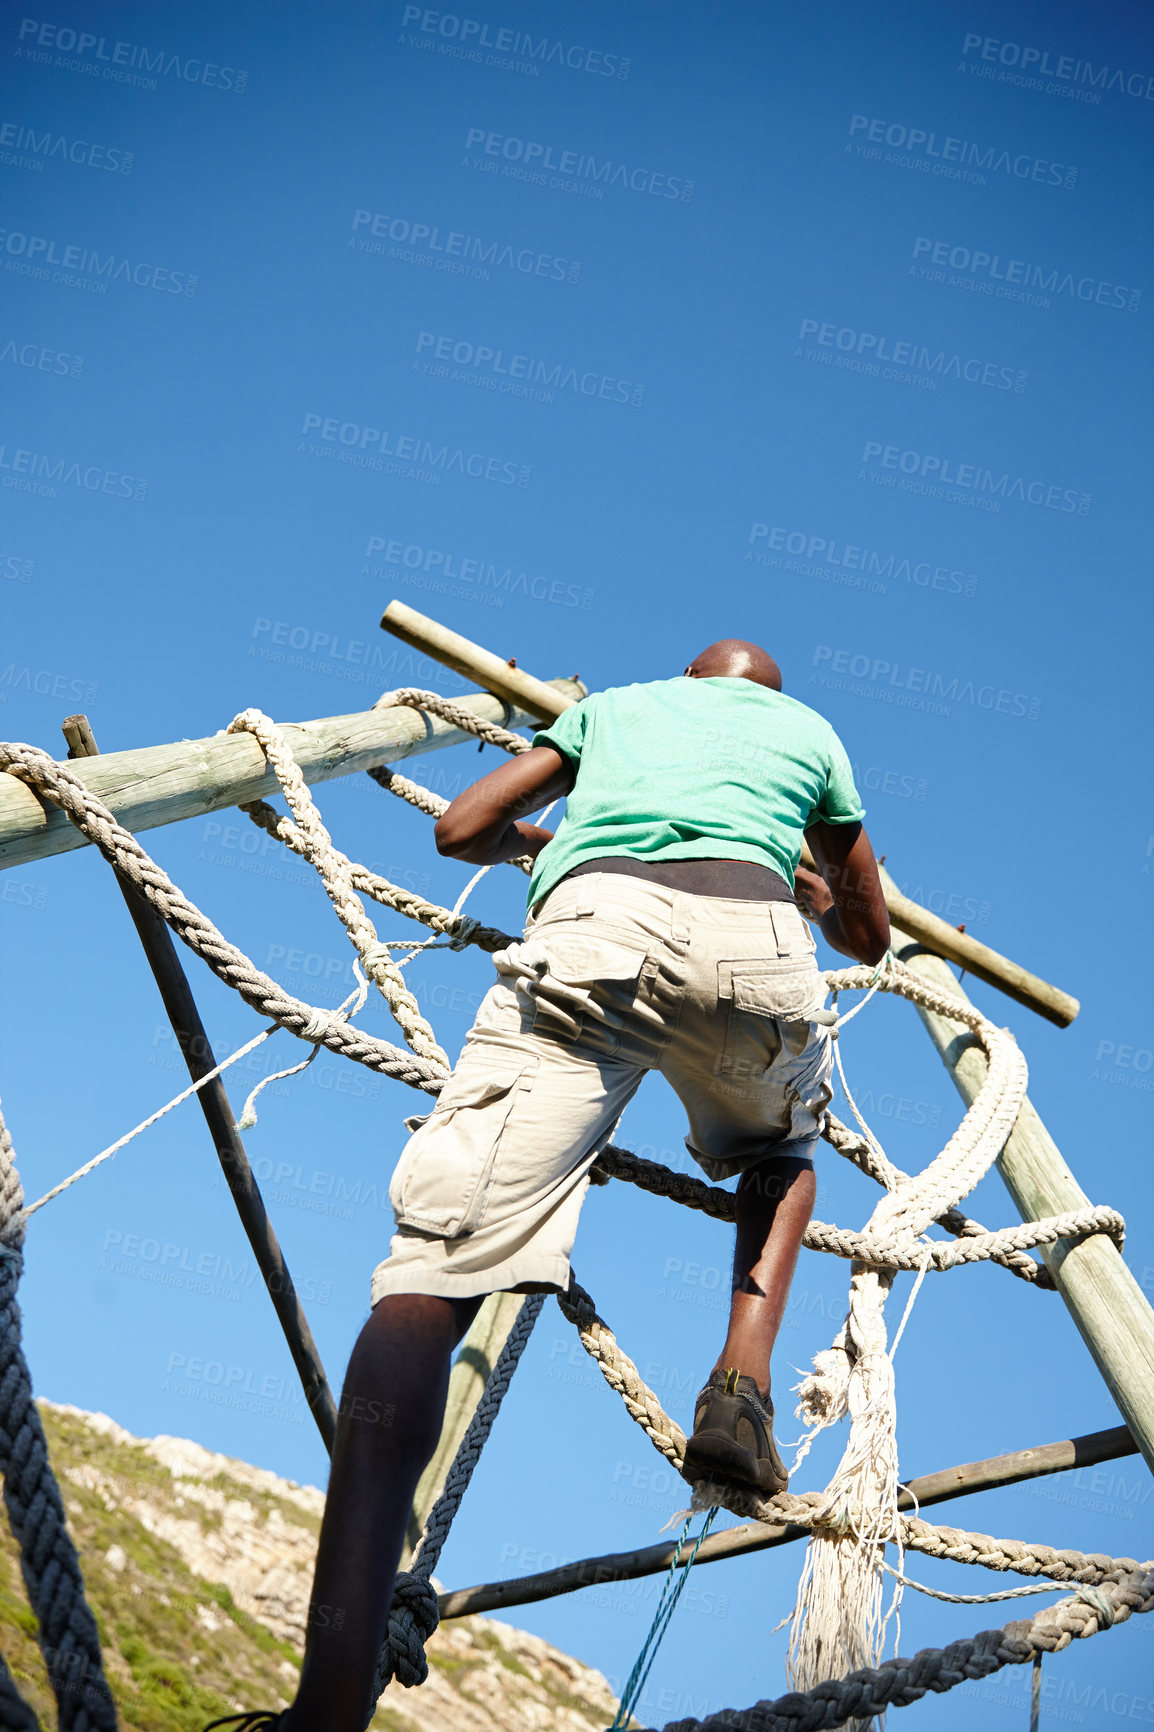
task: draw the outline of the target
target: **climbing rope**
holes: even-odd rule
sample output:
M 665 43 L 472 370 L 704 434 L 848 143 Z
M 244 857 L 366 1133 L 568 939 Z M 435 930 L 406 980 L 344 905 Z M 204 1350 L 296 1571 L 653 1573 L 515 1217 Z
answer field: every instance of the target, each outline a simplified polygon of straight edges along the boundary
M 104 1676 L 98 1631 L 86 1601 L 80 1562 L 67 1529 L 63 1507 L 21 1343 L 22 1325 L 16 1294 L 22 1268 L 25 1222 L 22 1187 L 7 1126 L 0 1114 L 0 1468 L 8 1520 L 19 1547 L 21 1568 L 28 1598 L 37 1619 L 37 1637 L 56 1700 L 61 1732 L 116 1732 L 116 1710 Z M 35 1714 L 22 1700 L 7 1669 L 0 1660 L 0 1710 L 5 1728 L 38 1727 Z
M 445 1066 L 375 1037 L 322 1008 L 310 1006 L 289 994 L 220 933 L 213 923 L 187 898 L 67 764 L 57 763 L 35 747 L 18 744 L 0 744 L 0 765 L 60 807 L 112 865 L 140 891 L 189 948 L 204 959 L 217 977 L 236 990 L 255 1011 L 312 1044 L 320 1043 L 339 1054 L 427 1092 L 437 1093 L 446 1074 Z

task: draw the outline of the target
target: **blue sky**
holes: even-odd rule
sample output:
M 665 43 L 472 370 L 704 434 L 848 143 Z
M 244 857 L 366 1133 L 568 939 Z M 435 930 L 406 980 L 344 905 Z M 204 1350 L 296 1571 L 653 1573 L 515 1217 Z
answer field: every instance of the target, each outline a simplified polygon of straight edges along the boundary
M 4 22 L 2 468 L 0 728 L 57 753 L 63 715 L 83 708 L 104 751 L 210 735 L 250 704 L 283 721 L 346 713 L 412 677 L 376 623 L 396 595 L 545 677 L 578 671 L 591 688 L 667 676 L 722 634 L 762 640 L 782 662 L 787 690 L 830 717 L 855 763 L 876 848 L 906 891 L 1081 998 L 1081 1016 L 1061 1032 L 978 984 L 973 997 L 1023 1043 L 1033 1099 L 1089 1194 L 1127 1215 L 1127 1260 L 1154 1295 L 1145 1138 L 1154 1063 L 1150 986 L 1129 961 L 1148 929 L 1154 840 L 1147 729 L 1150 100 L 1154 65 L 1142 7 L 850 4 L 545 6 L 482 0 L 467 15 L 402 6 L 101 6 Z M 188 1105 L 33 1220 L 22 1293 L 38 1391 L 323 1484 L 325 1463 L 195 1109 Z M 5 966 L 3 1099 L 28 1195 L 37 1195 L 182 1086 L 157 996 L 106 866 L 89 851 L 13 868 L 0 877 Z M 453 1586 L 652 1541 L 681 1499 L 550 1305 L 543 1315 L 440 1568 Z M 898 1355 L 901 1462 L 909 1474 L 1118 1423 L 1116 1411 L 1060 1301 L 983 1266 L 925 1283 Z M 338 1381 L 391 1227 L 385 1192 L 413 1103 L 406 1091 L 328 1057 L 264 1102 L 248 1144 L 332 1379 Z M 619 1187 L 590 1196 L 574 1267 L 670 1409 L 684 1422 L 720 1339 L 728 1231 Z M 228 811 L 151 832 L 145 844 L 232 939 L 300 996 L 336 1003 L 351 954 L 314 879 Z M 702 1570 L 650 1680 L 651 1721 L 780 1693 L 785 1636 L 767 1633 L 789 1607 L 801 1554 L 784 1551 Z M 924 1166 L 959 1115 L 953 1089 L 908 1006 L 876 1002 L 846 1035 L 847 1074 L 895 1160 Z M 1150 1476 L 1133 1460 L 953 1505 L 943 1520 L 1118 1555 L 1150 1553 Z M 320 806 L 341 848 L 448 904 L 467 871 L 434 855 L 426 820 L 358 777 L 320 789 Z M 1148 1719 L 1149 1633 L 1130 1625 L 1047 1663 L 1046 1708 L 1087 1725 Z M 647 1584 L 526 1608 L 515 1619 L 622 1680 L 647 1627 L 655 1590 Z M 845 1267 L 805 1254 L 775 1369 L 782 1437 L 794 1436 L 785 1389 L 841 1323 Z M 458 1047 L 490 969 L 473 954 L 425 957 L 410 973 L 445 1045 Z M 923 1725 L 1020 1724 L 1026 1686 L 1017 1671 L 911 1711 Z M 655 1082 L 628 1109 L 622 1143 L 683 1161 L 678 1104 Z M 906 1596 L 901 1648 L 940 1644 L 1002 1616 Z M 190 958 L 190 975 L 219 1053 L 256 1032 L 251 1013 Z M 822 1163 L 820 1217 L 860 1223 L 875 1198 L 830 1152 Z M 466 747 L 420 761 L 420 777 L 450 795 L 491 761 Z M 511 926 L 524 886 L 501 870 L 475 893 L 474 911 Z M 281 1034 L 232 1083 L 233 1100 L 300 1049 Z M 990 1225 L 1014 1216 L 996 1176 L 970 1205 Z M 968 1593 L 986 1578 L 926 1564 L 923 1578 Z M 817 1445 L 802 1479 L 823 1484 L 842 1437 Z M 207 1293 L 160 1277 L 206 1268 Z

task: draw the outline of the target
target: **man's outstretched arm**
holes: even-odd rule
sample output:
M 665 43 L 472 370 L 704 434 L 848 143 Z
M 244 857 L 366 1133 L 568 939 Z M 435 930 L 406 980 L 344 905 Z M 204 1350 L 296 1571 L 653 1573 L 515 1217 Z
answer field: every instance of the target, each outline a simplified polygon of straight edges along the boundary
M 553 833 L 542 827 L 517 821 L 521 814 L 532 812 L 567 794 L 574 786 L 575 774 L 564 758 L 551 747 L 540 746 L 512 758 L 462 792 L 436 822 L 434 834 L 439 854 L 476 865 L 492 865 L 525 853 L 536 857 L 552 838 Z
M 794 889 L 819 923 L 824 937 L 833 948 L 861 963 L 874 964 L 880 961 L 890 944 L 889 918 L 872 846 L 861 823 L 834 825 L 818 822 L 806 831 L 806 838 L 822 876 L 798 866 Z

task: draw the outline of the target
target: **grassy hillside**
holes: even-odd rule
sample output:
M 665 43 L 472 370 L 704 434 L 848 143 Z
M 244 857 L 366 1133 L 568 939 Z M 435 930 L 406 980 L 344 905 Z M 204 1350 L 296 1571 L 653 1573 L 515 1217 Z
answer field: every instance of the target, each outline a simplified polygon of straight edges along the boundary
M 176 1438 L 136 1439 L 105 1417 L 42 1402 L 40 1408 L 104 1650 L 106 1670 L 125 1732 L 198 1732 L 212 1718 L 244 1708 L 281 1707 L 292 1697 L 299 1668 L 313 1557 L 323 1503 L 323 1494 Z M 488 1618 L 474 1617 L 443 1625 L 429 1646 L 430 1680 L 417 1691 L 391 1686 L 371 1725 L 380 1732 L 502 1732 L 514 1725 L 535 1732 L 593 1732 L 610 1724 L 615 1704 L 604 1678 L 534 1637 Z M 10 1531 L 0 1520 L 0 1648 L 21 1690 L 47 1727 L 55 1724 L 55 1714 Z

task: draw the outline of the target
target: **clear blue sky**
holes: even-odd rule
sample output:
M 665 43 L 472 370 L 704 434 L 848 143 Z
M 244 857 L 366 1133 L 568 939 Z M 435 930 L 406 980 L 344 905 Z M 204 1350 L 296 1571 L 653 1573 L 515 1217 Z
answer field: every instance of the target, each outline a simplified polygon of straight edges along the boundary
M 979 985 L 974 998 L 1023 1042 L 1034 1100 L 1090 1195 L 1126 1213 L 1130 1265 L 1154 1294 L 1147 1131 L 1154 1068 L 1150 983 L 1130 961 L 1148 930 L 1154 846 L 1147 739 L 1151 44 L 1145 7 L 1019 4 L 532 5 L 503 0 L 452 13 L 398 5 L 122 7 L 94 4 L 3 23 L 3 599 L 0 728 L 56 752 L 63 715 L 86 709 L 104 751 L 212 734 L 250 704 L 285 722 L 357 710 L 411 675 L 376 622 L 396 595 L 546 677 L 578 671 L 591 687 L 667 676 L 722 634 L 762 640 L 782 662 L 787 689 L 832 719 L 858 772 L 874 842 L 903 888 L 1081 998 L 1081 1017 L 1061 1032 Z M 183 1436 L 320 1484 L 326 1465 L 194 1106 L 187 1106 L 33 1221 L 22 1293 L 35 1387 L 149 1433 Z M 107 868 L 88 850 L 0 876 L 5 961 L 3 1098 L 28 1194 L 37 1195 L 176 1091 L 182 1080 L 155 991 Z M 454 1586 L 653 1540 L 681 1497 L 548 1306 L 440 1567 Z M 926 1281 L 898 1356 L 902 1471 L 912 1474 L 1117 1423 L 1117 1413 L 1060 1301 L 985 1266 Z M 332 1379 L 339 1379 L 391 1227 L 385 1194 L 413 1097 L 327 1057 L 264 1105 L 248 1144 Z M 626 1346 L 683 1423 L 720 1339 L 728 1230 L 619 1187 L 590 1196 L 574 1264 Z M 334 1004 L 351 954 L 316 883 L 236 813 L 151 832 L 148 848 L 238 945 L 303 996 Z M 649 1720 L 778 1694 L 797 1551 L 704 1568 L 652 1675 Z M 847 1030 L 845 1063 L 880 1137 L 903 1166 L 923 1166 L 947 1137 L 960 1106 L 912 1011 L 886 1001 Z M 1151 1479 L 1133 1460 L 953 1505 L 943 1520 L 1115 1554 L 1150 1554 Z M 347 852 L 450 903 L 466 869 L 435 858 L 426 821 L 360 778 L 321 790 L 321 810 Z M 1046 1663 L 1046 1709 L 1080 1725 L 1150 1720 L 1150 1632 L 1133 1624 Z M 652 1583 L 518 1610 L 516 1620 L 622 1680 L 653 1610 Z M 782 1438 L 795 1436 L 785 1389 L 840 1324 L 847 1270 L 806 1253 L 776 1367 Z M 473 953 L 424 958 L 411 973 L 445 1044 L 456 1049 L 491 970 Z M 910 1710 L 910 1725 L 1019 1727 L 1026 1713 L 1023 1671 Z M 620 1141 L 684 1161 L 678 1104 L 655 1083 L 630 1107 Z M 906 1596 L 902 1651 L 1004 1621 L 1002 1609 L 949 1608 Z M 192 982 L 221 1053 L 256 1032 L 252 1014 L 191 959 Z M 870 1186 L 826 1155 L 819 1216 L 857 1224 L 874 1205 Z M 513 924 L 524 885 L 502 871 L 476 893 L 475 912 Z M 448 794 L 491 761 L 463 748 L 420 766 Z M 996 1176 L 970 1205 L 990 1225 L 1014 1218 Z M 915 1573 L 959 1592 L 1000 1584 L 927 1562 Z M 823 1484 L 842 1436 L 817 1447 L 801 1479 Z M 270 1069 L 301 1051 L 281 1034 L 257 1060 Z

